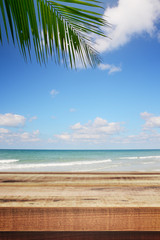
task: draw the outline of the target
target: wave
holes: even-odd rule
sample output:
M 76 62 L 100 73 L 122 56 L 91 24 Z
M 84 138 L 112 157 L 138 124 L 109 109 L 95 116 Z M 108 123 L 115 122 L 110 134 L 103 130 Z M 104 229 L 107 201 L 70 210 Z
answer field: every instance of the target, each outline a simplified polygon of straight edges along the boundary
M 113 168 L 117 167 L 115 168 L 119 167 L 119 164 L 114 164 L 116 165 L 112 165 L 99 168 L 91 169 L 86 170 L 85 168 L 85 172 L 90 172 L 100 170 L 109 169 Z M 84 170 L 78 170 L 78 172 L 84 172 Z
M 3 160 L 5 159 L 0 159 L 0 164 L 3 163 L 8 164 L 9 163 L 16 162 L 20 161 L 17 159 L 7 159 Z
M 11 169 L 20 169 L 35 168 L 52 167 L 62 167 L 67 166 L 82 165 L 86 165 L 95 164 L 111 162 L 113 161 L 110 159 L 105 159 L 107 160 L 102 160 L 96 161 L 98 160 L 92 161 L 82 161 L 74 162 L 52 163 L 42 163 L 32 164 L 34 163 L 30 164 L 23 164 L 11 165 L 9 166 L 5 165 L 0 167 L 0 170 Z
M 143 164 L 154 164 L 156 162 L 153 161 L 151 162 L 143 162 Z
M 119 159 L 131 159 L 129 160 L 138 159 L 154 159 L 152 158 L 156 159 L 160 159 L 160 156 L 135 156 L 133 157 L 122 157 Z

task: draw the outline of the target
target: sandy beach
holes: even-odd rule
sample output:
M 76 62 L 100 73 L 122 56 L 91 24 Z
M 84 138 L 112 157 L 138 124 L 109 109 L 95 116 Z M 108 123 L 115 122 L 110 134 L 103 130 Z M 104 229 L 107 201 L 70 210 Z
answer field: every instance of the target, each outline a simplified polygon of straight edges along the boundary
M 160 231 L 160 173 L 0 173 L 0 231 Z

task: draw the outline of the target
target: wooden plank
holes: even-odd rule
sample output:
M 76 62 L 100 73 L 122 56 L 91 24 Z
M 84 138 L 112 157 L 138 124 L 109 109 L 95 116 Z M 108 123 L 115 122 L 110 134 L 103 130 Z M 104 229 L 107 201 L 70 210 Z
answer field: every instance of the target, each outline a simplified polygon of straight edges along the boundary
M 67 173 L 63 174 L 52 173 L 48 174 L 23 173 L 12 173 L 8 174 L 4 173 L 0 175 L 0 207 L 77 207 L 142 207 L 160 207 L 160 174 L 133 174 L 127 173 L 123 174 L 107 173 L 96 173 L 88 174 L 84 173 L 80 174 Z
M 0 239 L 3 240 L 159 240 L 160 238 L 160 232 L 0 232 Z
M 0 231 L 160 231 L 160 208 L 41 208 L 22 208 L 0 208 Z
M 160 231 L 160 173 L 102 173 L 53 173 L 0 173 L 0 231 Z

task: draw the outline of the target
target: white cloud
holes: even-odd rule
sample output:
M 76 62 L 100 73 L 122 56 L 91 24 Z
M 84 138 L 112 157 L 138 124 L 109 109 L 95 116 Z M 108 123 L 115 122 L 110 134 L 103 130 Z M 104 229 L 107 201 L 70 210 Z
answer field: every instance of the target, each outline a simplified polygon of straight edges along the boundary
M 156 28 L 156 24 L 160 18 L 160 0 L 119 0 L 117 6 L 111 7 L 107 7 L 104 13 L 104 18 L 113 26 L 110 28 L 106 26 L 105 33 L 110 38 L 106 38 L 98 37 L 95 41 L 96 45 L 95 46 L 98 51 L 102 52 L 106 51 L 110 51 L 118 48 L 129 42 L 131 39 L 137 35 L 141 35 L 145 33 L 149 34 L 150 36 L 157 35 L 159 40 L 159 33 Z
M 146 112 L 142 112 L 144 113 L 140 113 L 141 118 L 145 120 L 146 120 L 153 116 L 153 114 Z
M 148 131 L 141 131 L 139 134 L 135 135 L 122 136 L 114 137 L 111 140 L 112 143 L 125 145 L 126 146 L 135 146 L 139 148 L 150 148 L 155 146 L 159 146 L 160 142 L 160 133 L 156 132 L 158 131 L 152 130 L 151 129 Z
M 79 123 L 77 123 L 73 125 L 70 127 L 72 131 L 73 132 L 69 133 L 68 132 L 57 135 L 55 135 L 55 137 L 62 140 L 71 141 L 73 142 L 74 141 L 91 142 L 98 143 L 106 141 L 106 139 L 113 135 L 115 135 L 121 133 L 123 130 L 122 123 L 118 122 L 110 122 L 112 123 L 107 122 L 107 120 L 97 117 L 93 122 L 91 121 L 83 125 L 82 125 Z
M 32 121 L 37 119 L 37 116 L 34 116 L 30 118 L 29 121 L 29 122 L 33 122 Z
M 73 108 L 69 108 L 71 109 L 68 111 L 73 112 L 75 112 L 77 110 Z
M 125 148 L 129 147 L 134 148 L 132 147 L 141 148 L 147 148 L 155 147 L 159 146 L 160 142 L 160 132 L 155 128 L 160 128 L 160 117 L 153 114 L 146 112 L 140 114 L 141 118 L 145 120 L 145 123 L 142 128 L 140 132 L 136 134 L 130 134 L 125 130 L 123 126 L 124 122 L 109 122 L 105 119 L 99 118 L 101 117 L 97 117 L 92 121 L 88 121 L 88 123 L 82 124 L 79 122 L 75 124 L 70 127 L 70 131 L 55 135 L 54 136 L 53 140 L 49 141 L 55 143 L 56 141 L 60 141 L 67 144 L 78 144 L 78 146 L 84 143 L 86 147 L 99 145 L 105 147 L 103 146 L 121 147 Z
M 158 132 L 158 128 L 160 128 L 160 116 L 154 116 L 154 114 L 146 112 L 141 112 L 143 113 L 140 113 L 141 118 L 145 120 L 145 124 L 142 126 L 142 130 L 137 134 L 130 135 L 126 136 L 117 136 L 112 138 L 111 140 L 113 143 L 126 144 L 131 144 L 132 146 L 135 144 L 139 144 L 138 147 L 143 146 L 143 147 L 150 146 L 148 147 L 154 146 L 152 147 L 159 145 L 160 143 L 160 133 Z
M 0 134 L 5 134 L 9 132 L 9 130 L 4 128 L 0 128 Z
M 4 114 L 0 114 L 0 126 L 13 127 L 19 127 L 24 126 L 26 119 L 24 116 L 16 114 L 8 113 Z
M 19 132 L 9 131 L 10 130 L 0 128 L 0 142 L 11 144 L 27 142 L 35 142 L 40 141 L 39 137 L 37 136 L 40 134 L 39 130 L 36 130 L 30 133 L 29 132 L 25 132 L 17 131 Z
M 118 72 L 122 71 L 121 67 L 116 66 L 112 64 L 102 64 L 102 63 L 98 65 L 98 68 L 101 70 L 108 70 L 109 75 L 110 74 L 116 72 Z
M 80 127 L 82 127 L 80 123 L 77 123 L 72 126 L 71 127 L 72 130 L 77 130 L 82 128 Z
M 58 94 L 60 93 L 56 90 L 54 89 L 53 88 L 50 92 L 50 94 L 53 98 L 54 97 Z
M 64 134 L 56 135 L 55 134 L 56 137 L 62 140 L 67 140 L 71 139 L 71 138 L 70 134 L 66 133 L 62 133 Z
M 37 129 L 38 130 L 33 131 L 34 136 L 35 135 L 39 135 L 40 133 L 41 132 Z
M 99 117 L 96 117 L 93 123 L 93 126 L 96 127 L 100 127 L 108 125 L 107 120 L 103 119 Z
M 39 135 L 39 130 L 35 130 L 37 131 L 34 131 L 31 133 L 26 132 L 18 134 L 16 137 L 18 137 L 20 142 L 35 142 L 40 141 L 40 140 L 37 135 Z
M 145 112 L 140 114 L 143 119 L 145 120 L 145 124 L 143 125 L 144 129 L 155 128 L 160 128 L 160 116 L 154 116 L 154 115 L 150 113 Z

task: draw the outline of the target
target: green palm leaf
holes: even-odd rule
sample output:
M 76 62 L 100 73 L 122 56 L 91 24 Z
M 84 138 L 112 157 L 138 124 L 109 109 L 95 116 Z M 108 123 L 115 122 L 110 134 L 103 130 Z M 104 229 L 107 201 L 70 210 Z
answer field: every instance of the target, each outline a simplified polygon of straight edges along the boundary
M 8 42 L 12 39 L 13 43 L 18 45 L 20 51 L 25 59 L 31 58 L 31 46 L 34 50 L 38 63 L 46 63 L 49 58 L 54 58 L 56 63 L 61 63 L 61 60 L 67 67 L 70 63 L 71 68 L 76 67 L 77 58 L 85 66 L 89 65 L 94 66 L 100 62 L 100 59 L 98 54 L 92 46 L 92 34 L 96 34 L 106 37 L 100 28 L 108 24 L 103 19 L 101 14 L 89 8 L 101 8 L 100 2 L 95 0 L 58 0 L 54 1 L 40 0 L 0 0 L 0 13 L 1 11 L 0 19 L 2 19 L 2 25 L 0 25 L 0 40 L 2 44 L 7 38 Z

